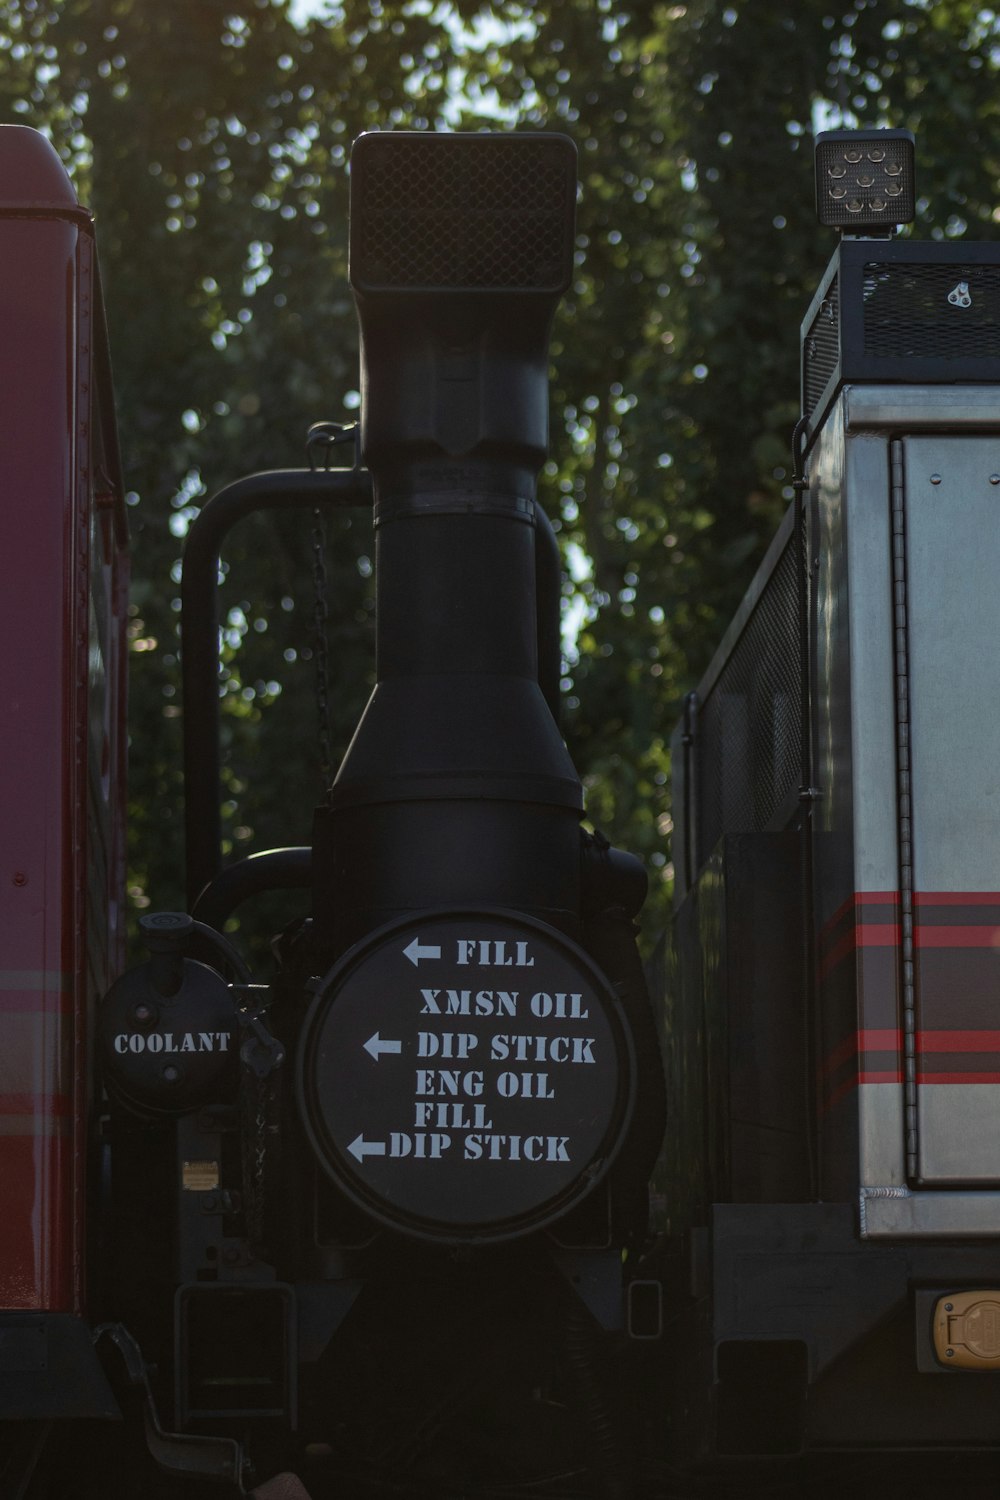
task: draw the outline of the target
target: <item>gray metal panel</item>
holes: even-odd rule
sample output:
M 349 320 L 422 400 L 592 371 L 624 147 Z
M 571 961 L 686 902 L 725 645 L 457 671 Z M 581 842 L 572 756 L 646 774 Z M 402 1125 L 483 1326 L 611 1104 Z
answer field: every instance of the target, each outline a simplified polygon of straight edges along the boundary
M 854 889 L 861 892 L 892 892 L 898 887 L 898 857 L 896 811 L 896 762 L 893 648 L 891 507 L 888 445 L 882 437 L 864 434 L 847 438 L 846 493 L 851 665 L 850 720 L 854 834 Z
M 993 947 L 989 905 L 955 906 L 956 896 L 1000 891 L 1000 540 L 1000 437 L 940 435 L 905 438 L 904 461 L 910 728 L 913 821 L 913 883 L 917 901 L 915 967 L 919 1059 L 936 1080 L 918 1087 L 919 1180 L 933 1184 L 1000 1182 L 1000 1089 L 985 1080 L 997 1070 L 996 1050 L 981 1051 L 1000 1015 L 1000 953 Z M 943 893 L 945 922 L 921 923 Z
M 842 403 L 836 403 L 810 461 L 812 585 L 814 776 L 822 795 L 814 814 L 814 826 L 825 833 L 835 833 L 847 854 L 851 832 L 850 717 L 850 641 L 844 495 L 845 454 Z M 821 904 L 821 919 L 829 916 L 850 888 L 846 867 L 839 869 L 831 895 Z M 823 889 L 830 885 L 829 860 L 820 858 L 817 871 Z
M 899 879 L 892 577 L 892 554 L 889 444 L 883 436 L 865 432 L 846 436 L 845 494 L 850 662 L 849 732 L 851 745 L 853 889 L 856 893 L 896 893 Z M 884 1184 L 905 1182 L 904 1090 L 901 1080 L 862 1084 L 857 1091 L 860 1181 Z M 873 980 L 864 949 L 854 959 L 857 982 L 857 1026 L 860 1033 L 889 1024 L 898 1016 L 900 999 L 893 973 Z M 874 984 L 887 993 L 873 993 Z
M 873 1187 L 863 1190 L 861 1197 L 861 1233 L 863 1238 L 936 1238 L 949 1239 L 1000 1235 L 1000 1194 L 993 1192 L 913 1192 L 903 1189 Z
M 860 1084 L 858 1091 L 861 1183 L 903 1187 L 906 1183 L 904 1100 L 903 1084 L 886 1082 Z
M 1000 501 L 1000 437 L 927 436 L 905 439 L 906 545 L 913 795 L 914 889 L 935 892 L 1000 891 Z
M 890 466 L 888 441 L 882 433 L 845 431 L 845 398 L 834 406 L 812 453 L 813 653 L 814 778 L 822 796 L 814 811 L 817 914 L 821 954 L 829 931 L 844 931 L 844 906 L 860 893 L 883 895 L 891 903 L 899 885 L 898 863 Z M 898 1080 L 860 1084 L 839 1109 L 823 1118 L 825 1192 L 854 1193 L 859 1181 L 900 1186 L 906 1181 L 903 1084 Z M 898 1024 L 898 997 L 893 965 L 872 965 L 861 947 L 820 979 L 822 1054 L 837 1053 L 853 1035 Z M 860 944 L 862 913 L 853 916 Z
M 922 431 L 974 432 L 1000 429 L 1000 389 L 995 385 L 929 386 L 887 385 L 846 386 L 842 394 L 847 432 L 851 433 L 874 429 L 889 433 L 916 433 Z
M 946 1084 L 920 1084 L 917 1091 L 920 1128 L 920 1152 L 921 1174 L 924 1181 L 996 1184 L 1000 1179 L 1000 1084 L 950 1082 Z

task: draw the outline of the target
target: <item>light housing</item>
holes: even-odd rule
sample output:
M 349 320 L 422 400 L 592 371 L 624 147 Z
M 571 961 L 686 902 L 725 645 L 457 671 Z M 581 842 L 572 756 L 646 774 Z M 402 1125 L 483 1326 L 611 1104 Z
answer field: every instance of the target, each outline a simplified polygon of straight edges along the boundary
M 904 129 L 828 130 L 817 135 L 815 145 L 817 215 L 821 224 L 851 235 L 886 234 L 915 218 L 914 135 Z

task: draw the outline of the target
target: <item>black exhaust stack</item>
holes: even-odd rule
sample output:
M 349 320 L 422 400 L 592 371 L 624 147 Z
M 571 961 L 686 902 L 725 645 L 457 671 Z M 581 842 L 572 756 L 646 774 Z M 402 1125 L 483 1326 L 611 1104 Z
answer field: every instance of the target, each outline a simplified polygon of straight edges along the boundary
M 538 683 L 535 559 L 535 483 L 547 449 L 548 341 L 554 310 L 572 275 L 576 153 L 572 141 L 557 135 L 416 134 L 364 134 L 352 153 L 351 273 L 362 334 L 362 454 L 374 478 L 377 537 L 377 685 L 316 827 L 317 937 L 330 956 L 381 923 L 415 910 L 490 903 L 533 914 L 573 934 L 578 928 L 580 784 Z

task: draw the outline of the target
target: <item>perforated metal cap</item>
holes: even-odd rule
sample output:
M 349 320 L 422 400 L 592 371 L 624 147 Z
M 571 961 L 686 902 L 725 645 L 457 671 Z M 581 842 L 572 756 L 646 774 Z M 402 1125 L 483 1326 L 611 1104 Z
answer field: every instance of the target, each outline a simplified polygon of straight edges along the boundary
M 569 138 L 557 134 L 374 132 L 359 136 L 352 150 L 350 280 L 357 291 L 519 291 L 558 294 L 567 288 L 572 274 L 577 150 Z
M 915 215 L 914 138 L 908 130 L 855 130 L 822 132 L 816 138 L 816 185 L 817 213 L 821 223 L 854 234 L 890 231 L 900 224 L 911 222 Z

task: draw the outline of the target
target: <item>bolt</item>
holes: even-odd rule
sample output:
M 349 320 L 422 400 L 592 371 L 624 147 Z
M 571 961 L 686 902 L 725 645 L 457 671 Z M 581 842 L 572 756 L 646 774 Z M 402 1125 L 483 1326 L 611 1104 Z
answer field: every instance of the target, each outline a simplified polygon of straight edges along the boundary
M 990 485 L 1000 485 L 1000 474 L 995 473 L 990 475 L 989 479 Z
M 170 1083 L 176 1083 L 180 1077 L 180 1072 L 178 1068 L 172 1065 L 169 1065 L 163 1068 L 163 1076 L 166 1081 Z
M 935 486 L 941 484 L 941 475 L 938 473 L 932 473 L 930 477 L 930 483 Z
M 949 1312 L 953 1311 L 953 1303 L 949 1302 L 945 1304 L 945 1311 Z
M 28 878 L 27 874 L 21 871 L 16 871 L 12 877 L 12 883 L 17 887 L 24 887 L 28 882 Z
M 954 1356 L 954 1350 L 950 1348 L 945 1351 L 946 1352 L 946 1356 L 950 1358 Z
M 141 1027 L 148 1027 L 153 1025 L 157 1018 L 157 1013 L 153 1008 L 143 1002 L 135 1006 L 132 1013 L 134 1021 Z

